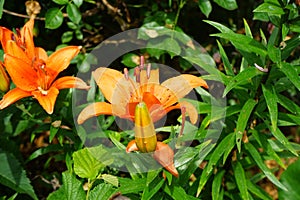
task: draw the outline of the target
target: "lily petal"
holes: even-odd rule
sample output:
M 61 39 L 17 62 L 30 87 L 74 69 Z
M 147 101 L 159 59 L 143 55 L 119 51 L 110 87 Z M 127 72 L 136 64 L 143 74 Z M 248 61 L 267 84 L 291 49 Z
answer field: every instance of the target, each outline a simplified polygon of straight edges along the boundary
M 113 115 L 112 110 L 112 105 L 108 103 L 104 102 L 97 102 L 92 104 L 91 104 L 83 109 L 80 113 L 77 120 L 78 124 L 82 124 L 88 119 L 95 116 L 104 115 Z
M 35 55 L 40 59 L 44 61 L 46 61 L 48 58 L 48 56 L 46 52 L 43 48 L 37 47 L 35 47 Z
M 31 92 L 25 91 L 19 88 L 15 88 L 9 91 L 5 94 L 0 102 L 0 109 L 2 109 L 10 105 L 23 98 L 31 96 Z
M 93 72 L 93 76 L 96 82 L 103 94 L 106 99 L 112 104 L 113 108 L 113 113 L 117 113 L 119 115 L 125 115 L 127 114 L 126 110 L 128 102 L 129 104 L 130 94 L 134 92 L 133 91 L 136 86 L 136 83 L 130 78 L 126 79 L 124 75 L 118 71 L 117 70 L 109 69 L 111 68 L 100 67 Z M 107 84 L 102 84 L 105 83 Z
M 176 177 L 180 176 L 179 175 L 178 172 L 175 167 L 174 164 L 174 160 L 173 162 L 174 157 L 174 153 L 172 149 L 166 144 L 161 142 L 157 142 L 156 150 L 153 155 L 154 159 L 157 161 L 167 170 L 173 175 Z
M 0 39 L 2 47 L 5 53 L 6 51 L 6 45 L 9 40 L 13 40 L 14 37 L 16 37 L 14 33 L 10 30 L 4 27 L 0 27 Z
M 186 111 L 192 124 L 195 124 L 197 122 L 198 118 L 198 112 L 196 108 L 195 109 L 194 105 L 188 102 L 184 101 L 183 101 L 173 106 L 168 107 L 166 110 L 167 113 L 171 111 L 171 110 L 178 109 L 182 109 L 180 108 L 185 107 L 186 109 Z
M 126 148 L 126 152 L 128 153 L 134 151 L 138 151 L 139 150 L 136 144 L 135 140 L 133 140 L 129 142 Z
M 32 19 L 30 19 L 24 26 L 21 31 L 21 40 L 23 44 L 25 47 L 25 51 L 30 58 L 34 58 L 35 54 L 35 50 L 33 38 L 33 33 L 32 33 L 34 25 L 34 20 Z
M 141 70 L 140 75 L 140 83 L 141 85 L 149 83 L 152 83 L 159 84 L 159 71 L 158 69 L 154 69 L 150 71 L 150 75 L 148 78 L 147 71 L 148 70 Z
M 30 59 L 24 51 L 25 50 L 21 48 L 15 41 L 11 40 L 6 42 L 6 48 L 5 55 L 9 55 L 8 54 L 23 60 L 25 62 L 29 64 L 33 63 L 32 62 L 32 60 L 30 60 Z
M 60 90 L 61 89 L 73 88 L 84 89 L 89 89 L 90 87 L 84 81 L 79 78 L 70 76 L 66 76 L 61 78 L 60 78 L 55 81 L 52 85 L 52 87 L 55 87 Z
M 59 95 L 59 90 L 57 88 L 53 87 L 51 87 L 48 91 L 44 91 L 47 93 L 45 94 L 44 94 L 40 91 L 33 91 L 32 94 L 38 101 L 39 103 L 48 114 L 52 114 L 54 109 L 55 104 L 58 93 Z
M 206 82 L 201 78 L 197 77 L 193 75 L 185 74 L 184 74 L 165 80 L 161 85 L 167 88 L 172 91 L 175 95 L 165 101 L 165 105 L 168 106 L 172 105 L 178 101 L 178 99 L 182 98 L 188 94 L 192 89 L 201 86 L 207 88 L 208 88 L 208 86 Z M 157 96 L 158 97 L 162 95 L 163 94 L 156 94 Z M 162 100 L 163 101 L 164 103 L 164 100 Z
M 57 76 L 60 72 L 67 68 L 71 61 L 79 52 L 81 48 L 80 46 L 70 46 L 59 49 L 52 54 L 49 57 L 46 61 L 46 65 L 47 69 L 46 69 L 50 76 L 51 76 L 51 80 L 49 80 L 50 83 L 54 82 L 53 81 Z
M 37 84 L 37 80 L 38 78 L 36 73 L 30 65 L 23 60 L 19 58 L 12 56 L 8 54 L 5 54 L 4 59 L 5 66 L 7 71 L 15 85 L 19 88 L 26 91 L 31 91 L 36 90 L 38 86 Z

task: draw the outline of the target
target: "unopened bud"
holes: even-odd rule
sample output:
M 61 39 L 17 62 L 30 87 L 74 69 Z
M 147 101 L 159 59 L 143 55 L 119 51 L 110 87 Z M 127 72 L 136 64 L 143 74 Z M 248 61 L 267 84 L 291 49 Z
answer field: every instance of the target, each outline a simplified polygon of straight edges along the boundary
M 150 114 L 146 105 L 143 101 L 136 105 L 135 112 L 135 141 L 139 151 L 144 153 L 147 152 L 151 152 L 155 151 L 157 142 L 156 134 L 153 122 L 152 121 Z

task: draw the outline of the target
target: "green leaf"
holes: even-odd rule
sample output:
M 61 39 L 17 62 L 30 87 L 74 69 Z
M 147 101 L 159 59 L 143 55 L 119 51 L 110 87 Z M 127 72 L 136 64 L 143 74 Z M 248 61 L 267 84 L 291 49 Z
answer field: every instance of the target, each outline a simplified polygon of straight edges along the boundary
M 300 177 L 300 160 L 297 160 L 297 161 L 291 164 L 281 175 L 280 181 L 287 189 L 287 191 L 280 189 L 278 191 L 279 196 L 279 200 L 291 200 L 300 199 L 300 193 L 299 188 L 298 190 L 300 183 L 300 179 L 297 177 Z
M 233 10 L 238 8 L 236 1 L 237 0 L 214 0 L 214 2 L 215 2 L 220 6 L 228 10 Z
M 128 53 L 126 54 L 122 57 L 122 61 L 121 61 L 125 66 L 130 67 L 135 67 L 139 65 L 140 63 L 139 64 L 140 57 L 136 54 L 132 53 Z
M 222 170 L 218 172 L 215 176 L 213 180 L 212 187 L 212 199 L 215 200 L 219 200 L 223 199 L 221 195 L 220 197 L 220 191 L 222 184 L 222 180 L 225 173 L 225 170 Z
M 208 20 L 202 20 L 205 22 L 213 26 L 221 32 L 224 33 L 234 33 L 232 30 L 225 26 L 217 22 L 212 21 Z
M 63 184 L 60 189 L 52 193 L 48 196 L 47 200 L 74 200 L 74 199 L 78 200 L 82 200 L 86 199 L 86 195 L 84 190 L 83 189 L 82 183 L 78 180 L 76 178 L 73 174 L 68 171 L 62 173 L 62 180 Z
M 81 40 L 83 39 L 83 34 L 81 30 L 80 29 L 76 29 L 75 32 L 76 39 Z
M 251 99 L 249 99 L 244 105 L 242 109 L 238 118 L 237 125 L 235 130 L 236 142 L 238 149 L 239 152 L 241 152 L 241 143 L 244 132 L 249 120 L 249 118 L 254 108 L 257 103 L 255 100 Z
M 168 184 L 165 184 L 164 191 L 165 192 L 169 195 L 175 200 L 186 200 L 190 199 L 188 198 L 186 193 L 184 189 L 182 187 L 178 186 L 171 186 L 173 185 L 169 186 Z
M 227 75 L 234 76 L 233 68 L 231 64 L 230 63 L 225 51 L 224 50 L 220 42 L 217 40 L 218 47 L 220 52 L 221 57 L 224 64 L 224 67 Z
M 238 74 L 233 78 L 230 80 L 224 91 L 223 96 L 224 98 L 228 93 L 228 92 L 240 85 L 246 82 L 251 82 L 251 79 L 256 76 L 258 75 L 262 75 L 263 73 L 258 70 L 254 67 L 248 67 L 243 71 Z
M 295 68 L 296 67 L 288 63 L 282 63 L 278 65 L 280 66 L 279 67 L 281 71 L 285 74 L 298 90 L 300 91 L 300 79 L 298 73 Z
M 73 2 L 78 8 L 82 5 L 83 1 L 84 0 L 73 0 Z
M 267 104 L 268 109 L 270 114 L 270 118 L 272 126 L 272 129 L 273 131 L 276 130 L 277 126 L 278 112 L 277 101 L 277 97 L 275 91 L 273 87 L 267 87 L 263 85 L 262 84 L 262 89 L 265 100 Z
M 263 3 L 261 4 L 257 7 L 257 8 L 252 11 L 255 12 L 265 12 L 269 14 L 281 15 L 285 14 L 284 10 L 279 6 L 275 4 L 269 3 Z
M 247 19 L 243 19 L 245 30 L 246 36 L 253 38 L 251 30 L 246 20 Z
M 275 47 L 275 46 L 270 45 L 269 44 L 267 49 L 269 58 L 275 63 L 279 63 L 281 60 L 281 53 L 280 49 Z
M 246 149 L 249 153 L 255 162 L 258 166 L 263 172 L 270 181 L 280 188 L 284 190 L 288 190 L 287 189 L 282 183 L 281 184 L 275 176 L 270 170 L 264 163 L 260 154 L 251 143 L 245 143 L 245 147 Z
M 297 152 L 295 150 L 291 144 L 285 136 L 278 127 L 277 127 L 275 131 L 272 132 L 273 136 L 282 144 L 292 153 L 296 156 L 298 156 Z
M 45 15 L 45 27 L 49 29 L 55 29 L 59 27 L 60 27 L 63 22 L 63 14 L 59 8 L 53 7 L 55 8 L 51 8 L 48 10 L 47 11 Z
M 100 184 L 95 187 L 90 191 L 88 199 L 91 200 L 102 200 L 111 199 L 111 198 L 117 191 L 117 189 L 113 188 L 113 186 L 109 184 L 103 183 L 101 184 Z
M 66 43 L 70 42 L 73 38 L 73 31 L 67 31 L 63 33 L 61 37 L 61 39 L 62 43 Z
M 69 0 L 51 0 L 54 2 L 60 5 L 64 5 L 68 4 Z
M 141 200 L 145 200 L 152 199 L 152 198 L 161 188 L 165 182 L 165 180 L 161 178 L 157 178 L 160 176 L 156 176 L 156 180 L 155 178 L 150 184 L 146 184 L 149 186 L 145 187 L 145 188 L 143 192 Z M 157 171 L 159 172 L 158 169 Z M 149 176 L 149 173 L 148 174 Z M 148 177 L 147 178 L 148 180 Z
M 212 9 L 212 6 L 209 0 L 199 0 L 198 3 L 200 9 L 203 14 L 208 18 L 210 13 L 211 13 Z
M 0 20 L 2 17 L 3 12 L 3 8 L 5 1 L 6 0 L 1 0 L 0 3 Z
M 109 174 L 102 174 L 101 177 L 104 181 L 113 185 L 114 186 L 118 187 L 119 183 L 118 178 L 116 176 Z
M 172 38 L 166 38 L 166 39 L 162 41 L 162 45 L 164 46 L 165 50 L 166 50 L 170 53 L 171 57 L 171 59 L 174 55 L 177 56 L 175 55 L 180 55 L 181 51 L 181 48 L 176 40 Z
M 91 154 L 88 148 L 83 148 L 85 149 L 82 149 L 73 153 L 74 167 L 74 171 L 76 174 L 77 175 L 82 178 L 88 178 L 92 180 L 94 180 L 98 174 L 100 170 L 104 168 L 105 166 Z
M 120 187 L 119 186 L 119 191 L 123 194 L 133 193 L 137 193 L 141 191 L 143 191 L 146 186 L 146 183 L 147 179 L 145 178 L 139 178 L 134 180 L 127 178 L 123 178 L 119 177 Z
M 71 21 L 76 24 L 80 24 L 79 23 L 81 20 L 81 13 L 77 6 L 74 4 L 70 3 L 66 6 L 68 7 L 66 8 L 68 16 Z
M 237 161 L 234 165 L 233 168 L 235 180 L 236 180 L 237 186 L 240 192 L 240 195 L 243 200 L 247 200 L 250 199 L 249 196 L 249 194 L 247 190 L 247 181 L 243 167 L 240 162 Z
M 217 146 L 212 153 L 212 154 L 210 157 L 208 164 L 204 169 L 201 175 L 199 185 L 197 191 L 197 196 L 199 195 L 207 181 L 211 175 L 212 173 L 213 168 L 217 163 L 226 150 L 226 149 L 231 142 L 233 133 L 230 133 L 224 138 L 222 140 Z
M 211 34 L 211 36 L 214 36 L 229 40 L 238 50 L 256 54 L 258 54 L 264 57 L 267 55 L 267 51 L 264 45 L 252 38 L 245 35 L 234 33 L 218 33 L 216 34 Z
M 258 186 L 253 183 L 252 182 L 252 181 L 248 179 L 246 180 L 247 182 L 247 186 L 248 190 L 256 196 L 263 200 L 272 200 L 272 199 L 262 188 Z
M 294 114 L 300 116 L 300 106 L 299 106 L 292 100 L 280 94 L 277 94 L 278 99 L 278 103 L 280 104 L 289 111 Z
M 22 167 L 19 162 L 12 154 L 5 152 L 4 151 L 0 149 L 0 161 L 1 165 L 0 170 L 0 183 L 14 190 L 19 193 L 27 194 L 32 198 L 37 200 L 38 199 L 30 183 L 30 180 L 27 178 L 25 170 Z

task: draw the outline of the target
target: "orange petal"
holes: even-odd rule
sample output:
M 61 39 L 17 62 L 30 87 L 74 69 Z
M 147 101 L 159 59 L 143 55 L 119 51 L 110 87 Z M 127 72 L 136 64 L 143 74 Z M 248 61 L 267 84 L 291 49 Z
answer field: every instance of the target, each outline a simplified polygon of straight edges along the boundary
M 161 142 L 157 142 L 156 150 L 153 155 L 154 159 L 157 161 L 167 170 L 173 175 L 176 177 L 180 176 L 179 175 L 178 172 L 175 167 L 174 164 L 174 160 L 173 162 L 174 157 L 174 153 L 173 151 L 168 145 Z
M 37 47 L 35 47 L 35 55 L 40 59 L 44 61 L 46 61 L 48 58 L 48 56 L 46 52 L 43 48 Z
M 21 31 L 21 40 L 25 48 L 25 51 L 30 58 L 34 58 L 35 54 L 35 50 L 33 38 L 33 33 L 32 33 L 34 25 L 34 20 L 32 19 L 30 19 L 24 26 Z
M 126 152 L 128 153 L 134 151 L 138 151 L 138 148 L 136 144 L 135 140 L 133 140 L 129 142 L 126 148 Z
M 95 116 L 104 115 L 112 115 L 112 105 L 108 103 L 104 102 L 98 102 L 91 104 L 83 109 L 79 115 L 77 120 L 78 124 L 82 124 L 88 119 Z
M 53 87 L 55 87 L 60 90 L 60 89 L 73 88 L 84 89 L 88 89 L 90 88 L 84 81 L 79 78 L 70 76 L 66 76 L 61 78 L 60 78 L 55 81 L 52 86 Z
M 206 88 L 208 88 L 208 86 L 206 82 L 202 79 L 193 75 L 185 74 L 184 74 L 169 79 L 163 82 L 161 85 L 167 88 L 172 91 L 175 95 L 165 101 L 163 98 L 162 102 L 164 102 L 164 105 L 168 106 L 172 105 L 178 101 L 178 99 L 182 98 L 188 94 L 192 89 L 198 87 L 198 86 L 202 86 Z M 155 95 L 158 97 L 159 97 L 163 94 L 156 93 Z
M 96 82 L 103 94 L 106 99 L 112 104 L 113 108 L 113 113 L 117 113 L 119 115 L 126 115 L 127 113 L 126 107 L 129 102 L 130 96 L 136 86 L 136 83 L 131 79 L 130 78 L 127 80 L 124 75 L 116 70 L 110 69 L 111 68 L 100 67 L 93 72 L 93 76 Z
M 7 71 L 15 85 L 21 89 L 27 91 L 31 91 L 36 90 L 38 86 L 37 83 L 37 75 L 36 73 L 30 65 L 23 60 L 16 57 L 14 57 L 8 54 L 5 54 L 4 59 L 5 66 Z
M 195 109 L 194 105 L 188 102 L 184 101 L 181 102 L 173 106 L 168 107 L 166 110 L 167 113 L 171 111 L 171 110 L 178 109 L 182 109 L 180 108 L 185 107 L 186 109 L 186 111 L 192 124 L 195 124 L 197 122 L 198 118 L 198 112 L 196 108 Z
M 48 114 L 52 114 L 54 109 L 55 104 L 58 93 L 59 95 L 59 90 L 57 89 L 58 88 L 52 87 L 47 91 L 43 91 L 43 94 L 41 91 L 37 90 L 32 92 L 32 95 L 37 99 L 39 103 Z
M 60 72 L 67 68 L 71 61 L 79 52 L 81 48 L 80 46 L 69 46 L 60 49 L 56 51 L 52 54 L 49 57 L 46 61 L 46 69 L 50 76 L 51 76 L 52 80 L 49 80 L 49 82 L 52 82 L 57 76 Z
M 159 84 L 159 69 L 154 69 L 150 71 L 150 75 L 148 79 L 147 72 L 147 70 L 141 70 L 140 75 L 140 83 L 141 85 L 149 83 Z
M 7 92 L 9 89 L 10 84 L 10 80 L 5 70 L 2 62 L 0 60 L 0 91 L 5 92 Z
M 0 38 L 2 47 L 5 53 L 6 53 L 6 45 L 9 40 L 13 40 L 13 37 L 17 37 L 12 31 L 4 27 L 0 27 Z
M 29 64 L 33 63 L 32 62 L 32 58 L 29 58 L 22 48 L 14 41 L 12 40 L 6 42 L 6 50 L 5 54 L 7 55 L 8 54 L 12 56 L 20 59 Z
M 27 97 L 31 96 L 31 92 L 29 92 L 22 90 L 19 88 L 15 88 L 9 91 L 5 94 L 0 102 L 0 109 L 2 109 L 8 106 L 25 97 Z

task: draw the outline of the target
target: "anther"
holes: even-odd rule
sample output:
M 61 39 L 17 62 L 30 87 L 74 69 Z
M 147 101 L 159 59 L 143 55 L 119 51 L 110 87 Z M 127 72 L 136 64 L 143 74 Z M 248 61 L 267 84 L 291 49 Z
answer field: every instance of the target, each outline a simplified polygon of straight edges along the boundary
M 144 57 L 143 55 L 141 56 L 140 57 L 140 69 L 142 70 L 144 66 L 144 60 L 145 62 Z
M 124 76 L 127 81 L 129 79 L 129 75 L 128 70 L 127 68 L 124 68 Z
M 149 79 L 150 78 L 151 70 L 151 63 L 148 63 L 146 69 L 147 78 Z
M 139 83 L 140 83 L 140 68 L 138 67 L 137 66 L 134 70 L 134 75 L 136 78 L 136 82 Z

